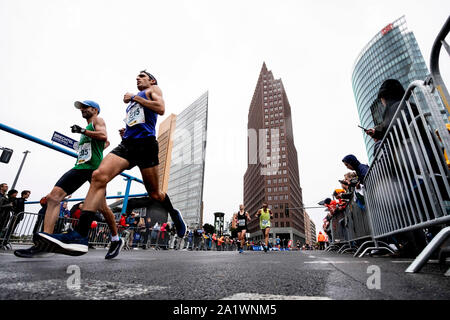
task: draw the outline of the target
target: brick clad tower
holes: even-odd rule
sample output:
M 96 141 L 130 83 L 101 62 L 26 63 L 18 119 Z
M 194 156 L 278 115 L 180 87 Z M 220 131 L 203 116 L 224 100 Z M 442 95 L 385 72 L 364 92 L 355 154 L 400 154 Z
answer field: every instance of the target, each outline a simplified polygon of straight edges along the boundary
M 274 214 L 271 230 L 271 238 L 278 236 L 295 241 L 299 240 L 305 244 L 305 234 L 304 211 L 300 209 L 286 211 L 286 208 L 303 207 L 302 196 L 302 190 L 300 186 L 297 152 L 295 147 L 292 127 L 291 108 L 281 79 L 274 79 L 272 72 L 268 70 L 265 63 L 263 64 L 250 106 L 248 117 L 248 154 L 247 161 L 248 167 L 244 176 L 244 203 L 253 220 L 249 223 L 249 231 L 253 240 L 262 240 L 262 234 L 259 228 L 259 220 L 255 218 L 256 211 L 262 207 L 263 200 L 268 203 Z

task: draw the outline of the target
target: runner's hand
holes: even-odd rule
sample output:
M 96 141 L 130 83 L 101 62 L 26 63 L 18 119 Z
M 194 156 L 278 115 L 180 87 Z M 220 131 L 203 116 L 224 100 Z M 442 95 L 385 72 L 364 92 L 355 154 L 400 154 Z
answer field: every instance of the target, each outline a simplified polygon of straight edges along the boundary
M 128 103 L 130 102 L 132 97 L 134 96 L 136 96 L 132 93 L 127 92 L 124 96 L 123 101 L 125 102 L 123 103 Z
M 77 125 L 73 125 L 72 127 L 71 125 L 71 129 L 72 133 L 80 133 L 84 134 L 86 130 L 87 129 L 81 128 L 81 127 Z
M 119 128 L 119 133 L 122 138 L 125 132 L 125 128 L 121 128 L 120 130 Z

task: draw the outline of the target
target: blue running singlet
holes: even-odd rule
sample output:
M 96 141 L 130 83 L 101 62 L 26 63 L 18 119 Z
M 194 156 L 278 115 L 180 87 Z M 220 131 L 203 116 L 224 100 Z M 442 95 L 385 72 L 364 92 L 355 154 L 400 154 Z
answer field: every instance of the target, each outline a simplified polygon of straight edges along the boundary
M 126 111 L 127 115 L 124 120 L 126 123 L 126 129 L 123 138 L 124 140 L 133 139 L 148 138 L 146 137 L 156 136 L 156 130 L 155 130 L 157 119 L 157 113 L 145 107 L 134 101 L 132 101 L 127 107 Z M 149 100 L 146 96 L 145 91 L 140 91 L 137 95 L 147 100 Z

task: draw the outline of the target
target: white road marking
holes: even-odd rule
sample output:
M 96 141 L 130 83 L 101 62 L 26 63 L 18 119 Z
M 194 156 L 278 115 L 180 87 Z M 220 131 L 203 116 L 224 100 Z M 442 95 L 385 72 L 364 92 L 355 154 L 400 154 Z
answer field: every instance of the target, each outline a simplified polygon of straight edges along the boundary
M 313 296 L 297 296 L 291 295 L 293 296 L 279 295 L 265 294 L 245 293 L 238 293 L 231 296 L 220 299 L 221 300 L 333 300 L 327 297 Z
M 41 294 L 45 296 L 49 294 L 58 297 L 58 296 L 62 297 L 66 294 L 79 299 L 101 300 L 108 299 L 128 299 L 137 296 L 159 291 L 166 290 L 168 287 L 156 286 L 147 286 L 140 284 L 124 283 L 94 280 L 81 279 L 81 289 L 68 289 L 67 286 L 66 280 L 47 280 L 27 282 L 23 282 L 4 284 L 0 284 L 1 289 L 17 290 L 27 292 Z
M 393 263 L 411 263 L 415 260 L 393 260 L 395 261 L 390 261 Z M 431 259 L 433 260 L 428 260 L 427 263 L 432 264 L 439 264 L 439 260 L 435 260 Z
M 450 277 L 450 267 L 445 274 L 445 276 Z
M 307 256 L 310 258 L 317 258 L 314 256 Z
M 369 261 L 334 261 L 326 261 L 321 260 L 317 261 L 306 261 L 303 263 L 308 264 L 342 264 L 359 263 L 369 263 Z

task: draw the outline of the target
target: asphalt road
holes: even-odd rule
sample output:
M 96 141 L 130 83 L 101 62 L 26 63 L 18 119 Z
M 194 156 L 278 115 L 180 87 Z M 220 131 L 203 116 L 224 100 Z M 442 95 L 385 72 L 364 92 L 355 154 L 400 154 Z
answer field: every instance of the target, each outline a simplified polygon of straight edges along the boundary
M 331 299 L 335 300 L 360 299 L 374 300 L 450 299 L 450 277 L 444 275 L 447 271 L 436 263 L 429 263 L 418 274 L 408 274 L 404 271 L 412 260 L 383 257 L 354 258 L 349 254 L 328 253 L 317 251 L 271 252 L 248 252 L 241 254 L 234 252 L 200 251 L 168 251 L 140 250 L 124 251 L 114 260 L 104 260 L 105 249 L 95 249 L 80 257 L 57 255 L 49 258 L 21 259 L 8 252 L 0 252 L 0 300 L 22 299 L 41 300 L 52 299 L 107 300 L 111 299 L 154 300 L 210 300 L 229 299 L 250 300 L 266 299 L 288 300 L 301 299 Z

